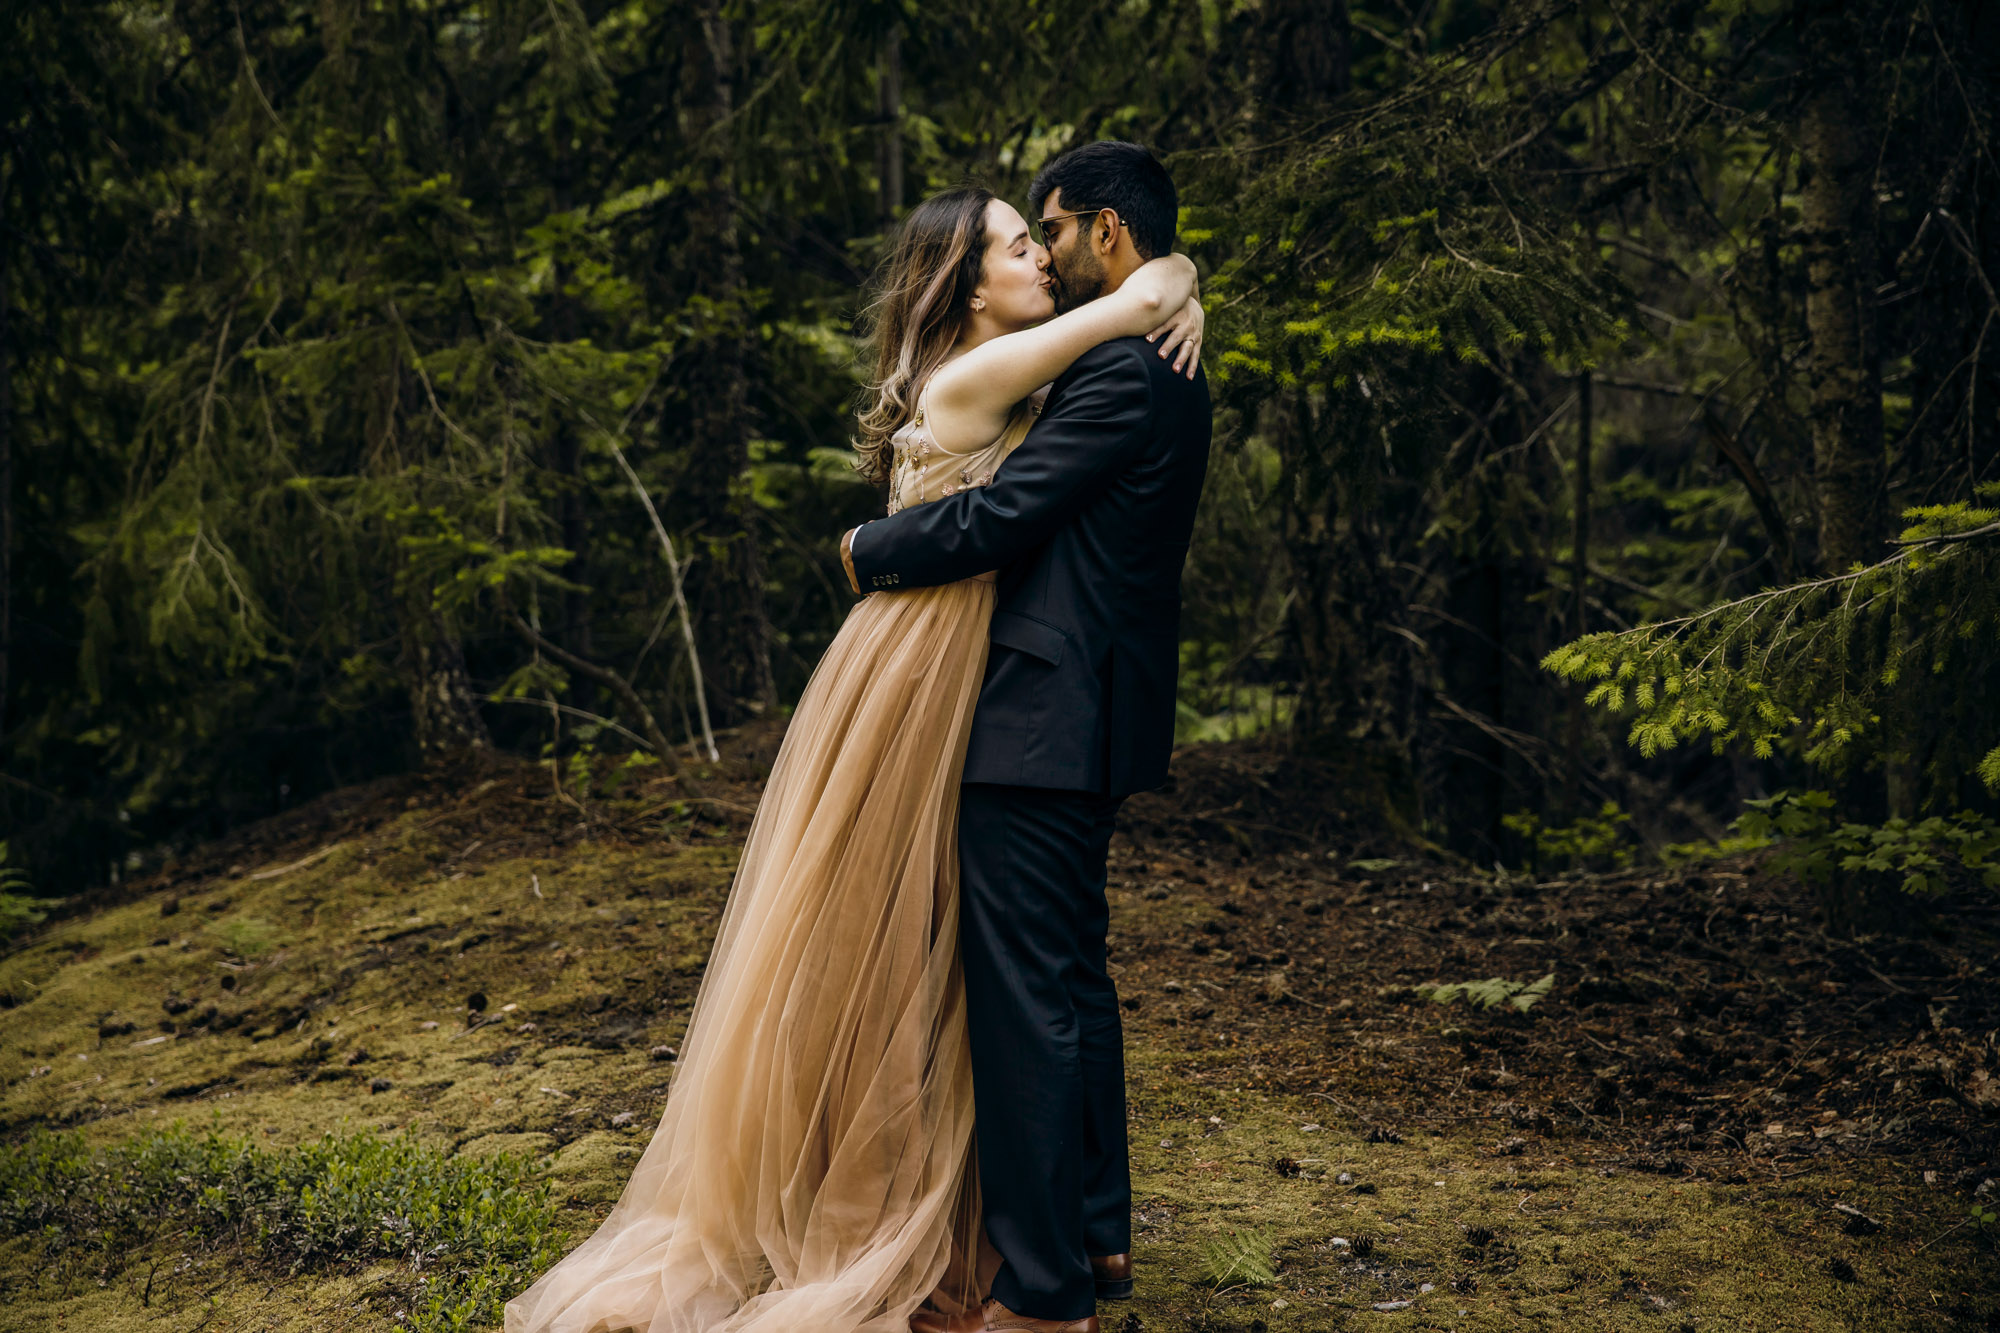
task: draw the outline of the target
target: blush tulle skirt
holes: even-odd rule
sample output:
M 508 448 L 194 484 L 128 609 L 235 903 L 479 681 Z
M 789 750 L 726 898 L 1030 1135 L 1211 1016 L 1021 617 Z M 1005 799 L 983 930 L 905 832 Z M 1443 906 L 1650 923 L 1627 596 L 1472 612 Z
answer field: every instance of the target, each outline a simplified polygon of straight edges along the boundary
M 904 1333 L 909 1313 L 927 1299 L 950 1312 L 974 1303 L 996 1260 L 981 1247 L 973 1138 L 972 1080 L 958 951 L 957 800 L 971 716 L 985 664 L 994 585 L 983 579 L 865 598 L 850 614 L 800 699 L 756 813 L 697 998 L 662 1118 L 620 1199 L 597 1231 L 505 1308 L 505 1333 Z

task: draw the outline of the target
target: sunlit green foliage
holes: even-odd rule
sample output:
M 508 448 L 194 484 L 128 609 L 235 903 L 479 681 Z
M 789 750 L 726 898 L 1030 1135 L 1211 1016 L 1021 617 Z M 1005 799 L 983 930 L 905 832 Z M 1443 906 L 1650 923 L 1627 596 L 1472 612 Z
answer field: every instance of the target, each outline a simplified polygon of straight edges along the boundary
M 1593 814 L 1584 815 L 1568 823 L 1549 825 L 1531 811 L 1516 812 L 1503 817 L 1503 826 L 1522 839 L 1532 849 L 1534 865 L 1538 870 L 1570 867 L 1617 868 L 1631 864 L 1636 851 L 1629 829 L 1630 817 L 1615 801 L 1606 802 Z

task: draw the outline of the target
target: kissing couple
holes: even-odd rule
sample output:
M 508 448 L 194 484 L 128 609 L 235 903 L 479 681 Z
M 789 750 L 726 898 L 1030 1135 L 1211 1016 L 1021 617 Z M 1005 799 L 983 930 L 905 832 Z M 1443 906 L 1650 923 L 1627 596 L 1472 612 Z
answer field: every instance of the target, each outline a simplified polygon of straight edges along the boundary
M 505 1333 L 969 1333 L 981 1329 L 1097 1333 L 1096 1301 L 1131 1295 L 1130 1198 L 1121 1022 L 1107 962 L 1106 854 L 1122 798 L 1165 782 L 1175 714 L 1180 579 L 1207 465 L 1211 427 L 1193 263 L 1174 253 L 1178 196 L 1166 169 L 1140 145 L 1099 141 L 1057 157 L 1032 182 L 1029 216 L 981 188 L 953 188 L 913 208 L 894 243 L 871 316 L 875 367 L 856 443 L 864 473 L 888 487 L 888 514 L 843 536 L 841 558 L 860 600 L 816 669 L 791 720 L 744 847 L 660 1124 L 617 1204 L 595 1233 L 505 1308 Z

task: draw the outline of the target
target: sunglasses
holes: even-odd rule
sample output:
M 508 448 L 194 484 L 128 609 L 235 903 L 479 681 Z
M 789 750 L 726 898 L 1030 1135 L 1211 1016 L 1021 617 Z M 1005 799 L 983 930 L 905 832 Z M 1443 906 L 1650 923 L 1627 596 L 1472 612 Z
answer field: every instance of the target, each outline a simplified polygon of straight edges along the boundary
M 1059 224 L 1066 219 L 1090 216 L 1109 210 L 1099 208 L 1060 213 L 1039 218 L 1035 221 L 1035 230 L 1040 243 L 1046 248 L 1052 246 L 1055 238 L 1060 232 Z M 1121 226 L 1126 225 L 1123 219 L 1113 215 Z

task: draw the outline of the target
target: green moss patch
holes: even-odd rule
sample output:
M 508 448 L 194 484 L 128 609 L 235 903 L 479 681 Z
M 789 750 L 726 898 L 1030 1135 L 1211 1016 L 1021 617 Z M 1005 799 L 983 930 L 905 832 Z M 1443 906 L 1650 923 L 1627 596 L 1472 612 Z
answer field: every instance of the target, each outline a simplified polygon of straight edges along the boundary
M 1404 863 L 1356 875 L 1344 860 L 1206 846 L 1147 797 L 1115 844 L 1112 961 L 1126 1005 L 1139 1299 L 1103 1308 L 1107 1333 L 1256 1333 L 1261 1330 L 1985 1330 L 2000 1310 L 1994 1236 L 1966 1211 L 1994 1165 L 1991 1130 L 1967 1100 L 1992 1000 L 1983 936 L 1899 942 L 1895 976 L 1960 974 L 1928 1003 L 1866 972 L 1854 947 L 1823 945 L 1773 887 L 1739 875 L 1523 885 Z M 213 1333 L 497 1326 L 497 1305 L 601 1221 L 656 1125 L 755 793 L 754 774 L 714 778 L 716 822 L 674 815 L 671 789 L 635 786 L 580 813 L 533 766 L 496 764 L 471 778 L 258 829 L 123 903 L 50 925 L 0 960 L 0 1143 L 9 1144 L 0 1255 L 0 1332 Z M 1529 983 L 1558 978 L 1529 1011 L 1429 1002 L 1426 986 L 1496 976 Z M 1856 1235 L 1842 1203 L 1880 1224 Z M 374 1212 L 412 1221 L 366 1232 Z

